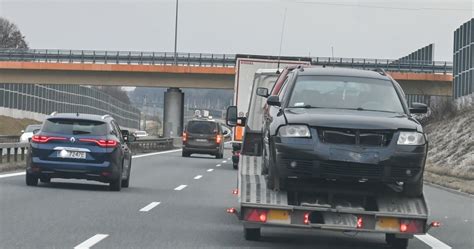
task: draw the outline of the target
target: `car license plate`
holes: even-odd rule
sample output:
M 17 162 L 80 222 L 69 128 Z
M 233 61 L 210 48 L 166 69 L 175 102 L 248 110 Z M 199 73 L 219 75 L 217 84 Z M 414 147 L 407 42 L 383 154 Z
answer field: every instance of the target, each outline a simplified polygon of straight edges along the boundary
M 196 139 L 197 142 L 207 142 L 207 139 Z
M 86 154 L 85 152 L 69 151 L 63 150 L 58 152 L 58 157 L 65 158 L 80 159 L 84 159 L 86 158 Z
M 383 218 L 379 218 L 377 219 L 376 228 L 379 230 L 386 230 L 391 231 L 393 230 L 397 232 L 400 226 L 399 220 L 398 218 L 384 217 Z
M 267 215 L 267 220 L 268 222 L 279 223 L 289 224 L 290 222 L 290 216 L 289 211 L 283 210 L 269 210 L 268 214 Z

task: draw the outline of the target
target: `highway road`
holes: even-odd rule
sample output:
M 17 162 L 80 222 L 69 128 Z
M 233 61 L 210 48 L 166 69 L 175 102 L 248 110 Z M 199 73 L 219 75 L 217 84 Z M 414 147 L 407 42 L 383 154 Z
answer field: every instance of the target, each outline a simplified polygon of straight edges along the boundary
M 133 248 L 251 248 L 255 247 L 272 248 L 330 248 L 334 249 L 351 248 L 371 249 L 386 248 L 383 235 L 371 234 L 349 234 L 312 230 L 294 230 L 279 228 L 262 228 L 262 242 L 244 241 L 241 223 L 234 216 L 226 213 L 227 208 L 237 206 L 237 198 L 231 194 L 236 184 L 236 174 L 229 159 L 216 159 L 205 156 L 194 156 L 190 158 L 182 158 L 180 151 L 139 155 L 133 159 L 131 187 L 118 192 L 110 192 L 105 184 L 86 181 L 53 179 L 51 184 L 41 184 L 37 187 L 26 187 L 22 173 L 0 175 L 0 248 Z M 431 218 L 442 222 L 442 228 L 430 230 L 429 235 L 413 239 L 409 248 L 445 248 L 468 249 L 474 248 L 474 198 L 426 185 L 426 193 L 431 209 Z M 230 151 L 226 150 L 226 158 L 230 157 Z

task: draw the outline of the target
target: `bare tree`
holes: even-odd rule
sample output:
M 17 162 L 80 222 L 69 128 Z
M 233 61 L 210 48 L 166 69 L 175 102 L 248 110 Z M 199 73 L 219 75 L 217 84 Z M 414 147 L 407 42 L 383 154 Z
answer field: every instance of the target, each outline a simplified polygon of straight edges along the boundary
M 16 25 L 17 24 L 12 23 L 6 19 L 1 17 L 0 18 L 0 48 L 24 49 L 28 49 L 28 45 L 25 40 L 25 36 L 23 36 L 21 32 Z

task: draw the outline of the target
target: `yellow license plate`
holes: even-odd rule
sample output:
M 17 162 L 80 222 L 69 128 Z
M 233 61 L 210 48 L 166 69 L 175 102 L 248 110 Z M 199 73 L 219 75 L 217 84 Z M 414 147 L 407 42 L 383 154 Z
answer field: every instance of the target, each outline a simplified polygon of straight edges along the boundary
M 289 223 L 290 221 L 290 216 L 289 211 L 283 210 L 269 210 L 268 214 L 267 215 L 267 221 L 269 221 L 281 223 Z
M 398 218 L 390 218 L 386 217 L 388 218 L 379 218 L 377 221 L 377 228 L 381 229 L 382 230 L 398 230 L 400 225 L 399 220 Z

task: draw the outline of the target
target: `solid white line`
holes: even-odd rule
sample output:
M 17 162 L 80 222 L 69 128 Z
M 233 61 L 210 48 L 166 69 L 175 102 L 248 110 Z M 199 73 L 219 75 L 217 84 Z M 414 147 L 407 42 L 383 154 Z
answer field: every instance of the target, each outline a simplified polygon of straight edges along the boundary
M 222 164 L 217 164 L 216 167 L 220 167 L 221 165 Z
M 25 172 L 19 172 L 15 173 L 12 173 L 0 175 L 0 178 L 4 178 L 16 176 L 25 175 Z
M 179 191 L 187 187 L 187 185 L 181 185 L 177 187 L 173 190 L 175 190 Z
M 211 172 L 215 169 L 208 169 L 207 172 Z
M 107 234 L 97 234 L 85 241 L 73 248 L 76 249 L 88 249 L 96 244 L 110 235 Z
M 202 178 L 202 175 L 198 175 L 193 178 L 196 179 L 196 180 Z
M 139 210 L 139 211 L 143 212 L 147 212 L 154 208 L 155 207 L 161 204 L 159 203 L 161 202 L 151 202 L 151 203 Z
M 426 235 L 415 235 L 415 237 L 431 247 L 431 248 L 436 249 L 449 249 L 453 248 L 451 247 L 434 237 L 429 234 L 424 234 Z
M 227 163 L 227 161 L 222 161 L 222 163 Z
M 183 150 L 181 149 L 177 149 L 175 150 L 171 150 L 167 151 L 157 152 L 145 154 L 137 155 L 131 157 L 133 158 L 137 158 L 151 156 L 162 154 L 164 154 L 176 152 Z

